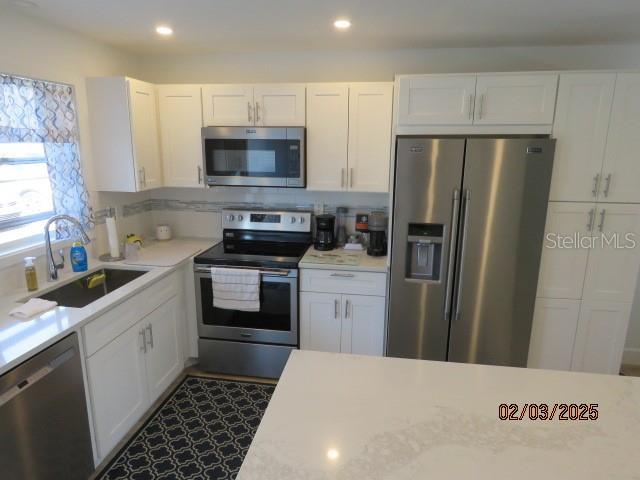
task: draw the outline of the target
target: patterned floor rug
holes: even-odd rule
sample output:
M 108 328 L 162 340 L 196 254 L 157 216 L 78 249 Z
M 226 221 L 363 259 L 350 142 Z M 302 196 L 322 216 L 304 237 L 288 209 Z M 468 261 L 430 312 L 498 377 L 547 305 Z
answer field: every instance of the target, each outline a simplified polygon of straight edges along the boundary
M 187 376 L 183 381 L 115 457 L 98 478 L 105 480 L 126 479 L 142 480 L 197 479 L 235 479 L 273 392 L 276 386 L 253 383 L 223 380 L 192 376 Z

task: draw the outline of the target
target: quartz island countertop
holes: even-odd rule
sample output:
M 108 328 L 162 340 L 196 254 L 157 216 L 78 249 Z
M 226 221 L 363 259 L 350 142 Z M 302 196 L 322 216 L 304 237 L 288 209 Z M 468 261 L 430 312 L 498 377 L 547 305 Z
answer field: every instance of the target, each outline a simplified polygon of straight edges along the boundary
M 338 480 L 496 479 L 640 479 L 638 444 L 640 440 L 640 378 L 363 356 L 294 350 L 287 364 L 236 480 Z M 499 407 L 502 403 L 519 405 L 520 409 L 526 404 L 597 404 L 598 418 L 594 420 L 558 420 L 558 411 L 552 420 L 499 420 Z

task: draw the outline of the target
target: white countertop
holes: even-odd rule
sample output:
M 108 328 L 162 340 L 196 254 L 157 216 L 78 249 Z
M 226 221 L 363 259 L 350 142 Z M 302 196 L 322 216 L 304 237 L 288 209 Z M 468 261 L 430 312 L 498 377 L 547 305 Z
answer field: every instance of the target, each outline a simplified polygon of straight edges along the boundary
M 25 288 L 0 298 L 0 375 L 72 332 L 80 329 L 84 324 L 172 272 L 185 261 L 201 251 L 216 244 L 220 240 L 188 239 L 177 239 L 170 241 L 147 244 L 139 260 L 147 260 L 149 267 L 142 264 L 128 265 L 125 261 L 105 263 L 91 258 L 89 262 L 90 269 L 86 272 L 74 273 L 69 271 L 59 272 L 60 280 L 51 283 L 39 278 L 41 289 L 35 292 L 27 292 Z M 83 308 L 58 307 L 26 320 L 17 319 L 8 315 L 9 311 L 17 306 L 28 297 L 35 297 L 94 271 L 104 267 L 146 270 L 148 272 Z M 174 263 L 168 265 L 167 258 Z M 160 264 L 166 266 L 154 266 Z
M 366 250 L 362 251 L 348 251 L 341 248 L 328 251 L 318 251 L 311 245 L 299 263 L 299 268 L 308 269 L 321 269 L 359 271 L 374 272 L 387 272 L 387 256 L 377 257 L 367 255 Z M 358 265 L 343 264 L 345 257 L 357 257 Z M 313 257 L 324 256 L 327 263 L 316 263 Z
M 301 351 L 293 351 L 236 480 L 405 479 L 563 479 L 640 479 L 638 446 L 640 439 L 640 378 L 475 365 Z M 500 403 L 533 403 L 598 403 L 599 417 L 596 421 L 546 420 L 501 421 L 497 416 Z

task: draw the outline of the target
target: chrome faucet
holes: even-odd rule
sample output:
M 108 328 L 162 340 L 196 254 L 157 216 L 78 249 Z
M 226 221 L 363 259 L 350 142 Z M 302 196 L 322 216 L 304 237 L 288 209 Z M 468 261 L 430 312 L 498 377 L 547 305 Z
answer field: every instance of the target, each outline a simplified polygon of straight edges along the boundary
M 54 281 L 58 279 L 58 274 L 57 270 L 64 267 L 64 256 L 60 264 L 56 264 L 53 258 L 49 228 L 52 223 L 61 220 L 65 220 L 75 225 L 80 232 L 83 245 L 90 243 L 90 239 L 80 222 L 75 218 L 71 216 L 62 214 L 63 215 L 56 215 L 50 218 L 46 223 L 44 227 L 45 237 L 45 249 L 47 264 L 47 277 L 48 281 Z

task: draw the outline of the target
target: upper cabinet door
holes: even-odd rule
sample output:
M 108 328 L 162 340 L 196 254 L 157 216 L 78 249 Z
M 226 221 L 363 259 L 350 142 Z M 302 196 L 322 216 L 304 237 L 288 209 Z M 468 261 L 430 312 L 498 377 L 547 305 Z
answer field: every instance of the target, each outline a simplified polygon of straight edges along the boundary
M 457 75 L 447 76 L 435 75 L 431 76 L 400 77 L 399 84 L 398 124 L 407 126 L 416 125 L 471 125 L 473 121 L 473 109 L 476 81 L 476 75 Z
M 602 184 L 601 173 L 606 141 L 607 131 L 615 83 L 615 74 L 564 74 L 560 75 L 557 105 L 552 135 L 557 139 L 550 195 L 550 201 L 594 201 Z
M 349 190 L 354 191 L 379 192 L 387 192 L 389 188 L 389 179 L 391 148 L 392 101 L 393 83 L 362 83 L 351 85 L 349 93 L 349 129 L 348 148 Z
M 307 190 L 325 190 L 334 191 L 347 190 L 347 164 L 349 121 L 349 84 L 321 83 L 323 84 L 308 84 L 307 89 Z
M 164 176 L 164 185 L 175 187 L 203 187 L 201 128 L 202 124 L 202 109 L 201 88 L 197 85 L 161 85 L 157 87 L 160 119 L 160 134 Z
M 589 252 L 589 248 L 568 248 L 563 242 L 562 238 L 574 238 L 576 234 L 587 236 L 592 235 L 596 225 L 596 209 L 594 203 L 550 202 L 548 206 L 544 240 L 540 268 L 537 297 L 563 299 L 581 299 Z
M 131 126 L 133 139 L 133 147 L 136 170 L 138 190 L 146 190 L 162 186 L 162 164 L 160 155 L 158 127 L 157 104 L 155 89 L 154 85 L 134 79 L 127 79 L 129 95 Z
M 527 75 L 481 75 L 477 77 L 476 90 L 474 124 L 493 125 L 549 125 L 553 123 L 558 78 L 557 74 L 531 74 Z
M 255 119 L 255 125 L 266 126 L 305 126 L 305 84 L 277 84 L 269 85 L 254 85 Z
M 616 84 L 608 136 L 604 163 L 602 171 L 603 182 L 599 197 L 600 202 L 640 202 L 640 162 L 638 158 L 640 147 L 640 73 L 626 73 L 618 74 Z
M 255 123 L 255 110 L 252 85 L 206 85 L 202 87 L 203 115 L 205 126 L 253 126 Z
M 633 301 L 640 262 L 640 245 L 634 245 L 640 238 L 640 204 L 599 204 L 596 221 L 596 233 L 601 233 L 604 244 L 598 243 L 590 251 L 583 297 L 592 301 L 629 302 Z

